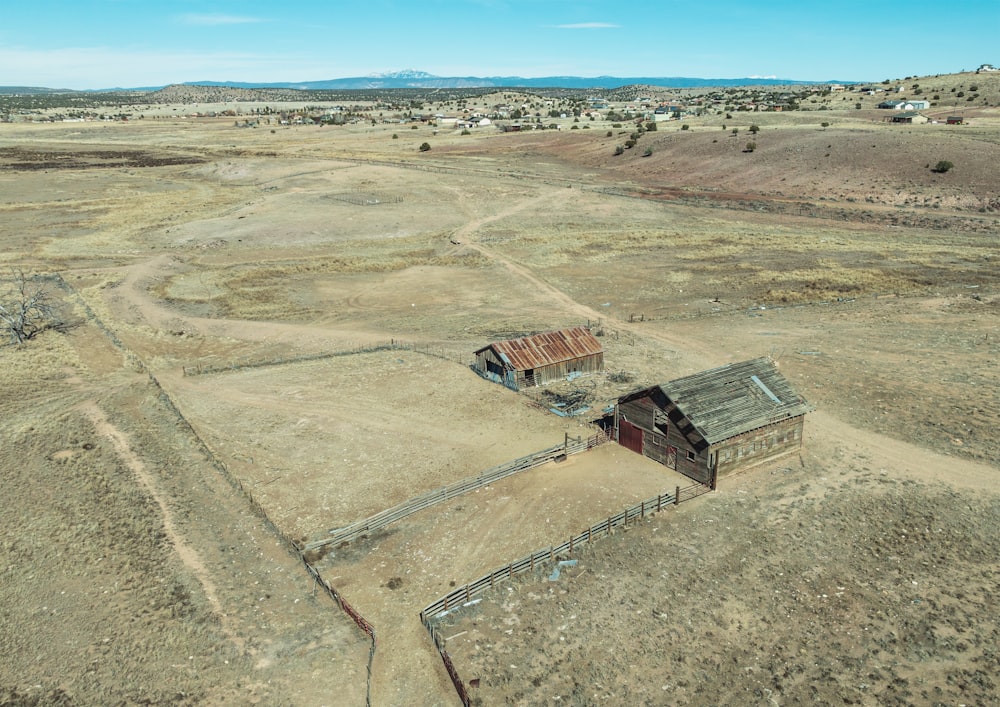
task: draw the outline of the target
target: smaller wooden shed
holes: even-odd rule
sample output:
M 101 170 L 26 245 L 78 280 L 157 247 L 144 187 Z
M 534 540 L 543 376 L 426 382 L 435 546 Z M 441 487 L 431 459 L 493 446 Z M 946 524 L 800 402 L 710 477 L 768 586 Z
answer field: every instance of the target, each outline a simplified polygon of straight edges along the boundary
M 574 373 L 585 374 L 602 372 L 604 365 L 603 347 L 587 327 L 573 327 L 489 344 L 475 352 L 474 370 L 483 377 L 515 390 L 525 387 L 537 386 L 556 380 L 563 379 Z
M 801 449 L 804 415 L 813 409 L 780 373 L 772 359 L 763 357 L 720 367 L 627 394 L 618 399 L 614 413 L 614 438 L 625 447 L 651 458 L 702 483 L 714 486 L 718 477 Z

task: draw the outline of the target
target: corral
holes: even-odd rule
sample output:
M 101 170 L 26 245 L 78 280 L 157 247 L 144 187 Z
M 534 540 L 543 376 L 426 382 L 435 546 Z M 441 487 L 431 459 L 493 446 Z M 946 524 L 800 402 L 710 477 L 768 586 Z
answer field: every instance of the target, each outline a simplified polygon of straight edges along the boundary
M 982 111 L 968 130 L 912 135 L 855 111 L 828 111 L 836 126 L 821 129 L 799 111 L 763 119 L 752 156 L 716 141 L 721 121 L 707 117 L 686 134 L 666 127 L 643 136 L 655 154 L 612 156 L 611 129 L 432 136 L 422 127 L 393 141 L 391 127 L 239 129 L 228 121 L 0 126 L 3 147 L 31 144 L 37 170 L 2 152 L 3 259 L 62 278 L 71 331 L 45 333 L 28 347 L 0 349 L 10 443 L 2 446 L 3 602 L 3 698 L 46 701 L 307 704 L 455 704 L 457 694 L 419 614 L 437 601 L 499 584 L 436 629 L 473 701 L 703 702 L 722 695 L 731 701 L 986 702 L 995 692 L 996 620 L 989 599 L 995 573 L 998 353 L 996 129 Z M 608 374 L 588 376 L 591 407 L 599 411 L 646 382 L 767 356 L 817 409 L 803 430 L 801 455 L 725 479 L 716 492 L 655 515 L 691 480 L 650 459 L 609 443 L 491 481 L 342 542 L 300 551 L 340 529 L 527 455 L 597 434 L 588 419 L 553 416 L 536 387 L 518 394 L 475 376 L 469 358 L 478 346 L 572 325 L 589 325 L 607 357 Z M 159 159 L 94 169 L 87 160 L 125 147 Z M 958 168 L 947 177 L 912 167 L 945 149 Z M 578 563 L 553 582 L 542 555 L 562 559 L 571 544 Z M 408 195 L 372 205 L 330 194 Z M 613 536 L 579 550 L 582 533 Z M 663 177 L 691 173 L 683 189 Z M 78 160 L 48 159 L 80 149 Z

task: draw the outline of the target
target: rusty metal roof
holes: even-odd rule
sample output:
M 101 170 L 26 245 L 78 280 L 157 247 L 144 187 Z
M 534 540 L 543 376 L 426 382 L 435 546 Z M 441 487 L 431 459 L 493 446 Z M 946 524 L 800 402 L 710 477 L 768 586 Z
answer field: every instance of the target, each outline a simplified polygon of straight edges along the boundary
M 527 370 L 604 353 L 601 344 L 586 327 L 574 327 L 562 330 L 546 332 L 521 338 L 493 343 L 476 351 L 477 354 L 486 349 L 493 348 L 502 360 L 508 361 L 515 370 Z

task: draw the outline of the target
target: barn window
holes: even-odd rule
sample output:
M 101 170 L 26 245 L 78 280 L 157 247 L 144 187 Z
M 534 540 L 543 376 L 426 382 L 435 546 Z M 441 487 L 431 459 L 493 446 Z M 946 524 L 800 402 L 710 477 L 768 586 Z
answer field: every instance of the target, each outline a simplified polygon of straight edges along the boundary
M 696 460 L 696 456 L 694 452 L 687 449 L 686 453 L 686 457 L 688 461 L 693 462 Z

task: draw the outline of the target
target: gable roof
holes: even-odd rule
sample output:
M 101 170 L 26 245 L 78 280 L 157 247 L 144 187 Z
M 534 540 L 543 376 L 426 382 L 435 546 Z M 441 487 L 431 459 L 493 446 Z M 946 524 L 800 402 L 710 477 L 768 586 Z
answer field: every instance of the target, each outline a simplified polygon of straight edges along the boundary
M 662 391 L 694 426 L 707 443 L 713 444 L 745 432 L 782 420 L 802 415 L 815 409 L 800 396 L 780 373 L 772 360 L 766 356 L 705 371 L 660 385 Z
M 582 326 L 547 332 L 521 338 L 492 343 L 476 351 L 476 355 L 489 348 L 493 348 L 501 358 L 516 370 L 527 370 L 603 353 L 603 348 L 588 328 Z

